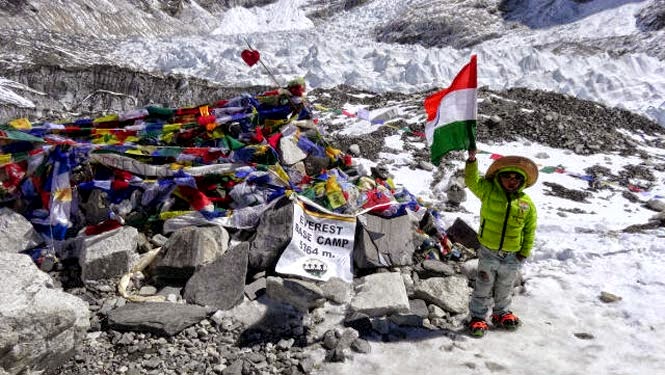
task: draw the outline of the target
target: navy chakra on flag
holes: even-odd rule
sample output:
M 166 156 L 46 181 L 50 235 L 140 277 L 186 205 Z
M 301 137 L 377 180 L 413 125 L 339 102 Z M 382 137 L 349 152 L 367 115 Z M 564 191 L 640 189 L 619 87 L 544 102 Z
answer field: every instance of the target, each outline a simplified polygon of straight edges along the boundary
M 308 273 L 314 276 L 319 278 L 325 274 L 329 270 L 326 264 L 320 260 L 316 259 L 310 258 L 303 263 L 303 269 Z

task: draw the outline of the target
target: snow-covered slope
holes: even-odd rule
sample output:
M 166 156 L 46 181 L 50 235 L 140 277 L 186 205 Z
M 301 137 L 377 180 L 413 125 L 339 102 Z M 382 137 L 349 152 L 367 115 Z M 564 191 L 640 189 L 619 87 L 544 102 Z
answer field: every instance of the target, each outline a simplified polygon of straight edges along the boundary
M 305 76 L 310 88 L 335 86 L 345 84 L 377 92 L 414 92 L 445 86 L 473 52 L 479 55 L 479 83 L 494 89 L 522 87 L 552 91 L 630 109 L 665 125 L 665 54 L 662 41 L 665 37 L 660 20 L 664 11 L 660 1 L 610 0 L 530 0 L 526 1 L 472 0 L 337 1 L 289 0 L 242 2 L 247 8 L 228 8 L 237 2 L 156 1 L 148 2 L 132 0 L 94 2 L 77 0 L 66 3 L 61 1 L 33 1 L 19 11 L 0 11 L 0 37 L 7 50 L 0 59 L 0 77 L 33 64 L 55 61 L 61 66 L 101 61 L 141 71 L 189 75 L 229 86 L 261 84 L 273 85 L 270 75 L 258 65 L 248 68 L 238 56 L 248 44 L 261 52 L 263 62 L 282 83 L 296 76 Z

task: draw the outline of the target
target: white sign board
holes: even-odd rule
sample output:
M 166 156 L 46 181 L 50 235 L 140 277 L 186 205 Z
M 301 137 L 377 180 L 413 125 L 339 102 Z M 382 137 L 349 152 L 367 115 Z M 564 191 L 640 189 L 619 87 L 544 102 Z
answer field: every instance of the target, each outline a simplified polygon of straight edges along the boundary
M 356 217 L 340 216 L 314 212 L 307 210 L 302 202 L 297 199 L 294 203 L 294 210 L 291 241 L 280 258 L 276 266 L 276 271 L 285 274 L 297 275 L 322 281 L 326 281 L 333 277 L 337 277 L 349 283 L 353 282 L 352 255 L 355 234 L 356 222 Z

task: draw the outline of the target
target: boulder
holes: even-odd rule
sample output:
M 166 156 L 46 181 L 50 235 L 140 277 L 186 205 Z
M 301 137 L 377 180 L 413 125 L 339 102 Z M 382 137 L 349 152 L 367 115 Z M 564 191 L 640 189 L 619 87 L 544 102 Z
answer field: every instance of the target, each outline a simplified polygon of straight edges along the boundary
M 266 291 L 269 298 L 275 301 L 291 305 L 299 311 L 305 313 L 314 308 L 322 306 L 326 301 L 324 293 L 319 286 L 312 282 L 295 279 L 284 279 L 280 277 L 271 276 L 267 278 L 267 286 Z
M 247 270 L 249 243 L 243 242 L 232 248 L 227 251 L 216 260 L 197 269 L 193 276 L 189 279 L 185 287 L 184 293 L 184 297 L 188 302 L 213 307 L 220 310 L 227 310 L 242 302 L 245 288 L 245 278 Z
M 414 221 L 408 214 L 388 219 L 373 215 L 366 214 L 358 217 L 359 225 L 357 227 L 353 257 L 356 267 L 362 269 L 409 265 L 413 264 L 413 253 L 420 243 L 414 234 L 418 228 L 418 222 Z
M 292 202 L 286 197 L 281 197 L 274 205 L 263 212 L 258 226 L 256 231 L 256 235 L 250 246 L 249 261 L 249 266 L 254 272 L 273 270 L 281 254 L 291 240 L 292 232 L 293 209 Z
M 415 291 L 415 295 L 419 298 L 436 305 L 447 311 L 457 314 L 461 314 L 468 311 L 469 297 L 472 289 L 468 287 L 468 281 L 465 277 L 457 276 L 450 276 L 445 278 L 439 277 L 435 277 L 424 280 L 421 284 L 416 287 Z
M 27 255 L 0 252 L 0 295 L 0 373 L 6 372 L 10 374 L 29 373 L 54 370 L 69 359 L 74 353 L 76 346 L 83 340 L 90 325 L 88 305 L 80 299 L 53 287 L 53 280 L 45 273 L 39 270 Z
M 0 209 L 0 252 L 5 252 L 16 253 L 33 248 L 44 242 L 41 237 L 26 218 L 10 209 L 4 207 Z
M 83 247 L 79 251 L 79 264 L 81 267 L 81 281 L 92 280 L 109 279 L 120 276 L 129 271 L 138 259 L 137 246 L 138 248 L 138 232 L 136 228 L 127 226 L 97 235 L 87 237 L 82 241 L 77 242 Z
M 219 226 L 209 226 L 205 227 L 187 227 L 179 229 L 171 235 L 154 261 L 149 267 L 149 272 L 156 283 L 169 282 L 184 283 L 193 275 L 196 268 L 213 262 L 225 253 L 229 244 L 229 234 L 225 229 Z
M 349 306 L 352 314 L 364 314 L 370 317 L 376 317 L 401 313 L 406 313 L 410 311 L 410 306 L 405 287 L 399 272 L 386 272 L 368 275 L 358 280 L 355 289 L 356 294 L 352 299 Z
M 173 336 L 188 327 L 198 323 L 212 313 L 212 310 L 201 306 L 185 304 L 176 304 L 168 302 L 149 302 L 145 303 L 128 303 L 109 312 L 108 317 L 109 328 L 120 331 L 148 332 L 160 336 Z

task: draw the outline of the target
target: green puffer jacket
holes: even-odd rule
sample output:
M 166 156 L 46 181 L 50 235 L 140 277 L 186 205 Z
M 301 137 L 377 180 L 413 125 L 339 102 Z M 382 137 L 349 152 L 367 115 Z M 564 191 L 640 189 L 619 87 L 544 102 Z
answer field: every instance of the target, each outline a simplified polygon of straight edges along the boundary
M 516 192 L 509 195 L 505 192 L 497 178 L 490 180 L 480 177 L 477 160 L 473 162 L 467 162 L 465 169 L 465 183 L 473 193 L 481 200 L 480 225 L 478 232 L 479 243 L 492 250 L 501 250 L 509 252 L 518 252 L 525 257 L 529 256 L 534 243 L 535 237 L 537 215 L 536 208 L 530 197 L 523 192 L 524 185 Z M 508 167 L 499 171 L 512 171 L 522 174 L 525 178 L 523 170 Z

